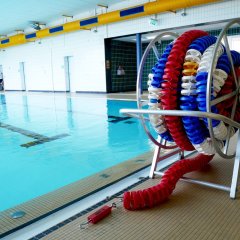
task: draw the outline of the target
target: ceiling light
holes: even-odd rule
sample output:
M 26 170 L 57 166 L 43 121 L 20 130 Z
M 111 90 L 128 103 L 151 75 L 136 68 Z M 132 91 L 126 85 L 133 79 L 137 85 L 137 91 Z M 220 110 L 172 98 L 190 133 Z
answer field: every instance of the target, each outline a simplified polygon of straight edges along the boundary
M 41 25 L 44 25 L 42 24 L 41 24 L 38 22 L 31 21 L 30 23 L 30 27 L 31 27 L 36 30 L 37 30 L 37 31 L 42 29 Z
M 165 35 L 161 38 L 166 38 L 173 37 L 171 35 Z
M 146 36 L 146 39 L 150 40 L 154 39 L 157 35 L 153 35 L 149 36 Z M 165 35 L 161 38 L 167 38 L 171 37 L 171 35 Z
M 155 38 L 157 36 L 151 35 L 153 36 L 146 36 L 146 39 L 151 40 Z

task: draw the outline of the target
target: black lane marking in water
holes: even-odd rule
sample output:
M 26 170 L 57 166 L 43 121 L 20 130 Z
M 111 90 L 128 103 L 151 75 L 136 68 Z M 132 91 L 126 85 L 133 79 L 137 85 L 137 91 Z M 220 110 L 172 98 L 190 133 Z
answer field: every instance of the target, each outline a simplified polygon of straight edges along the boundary
M 28 148 L 36 145 L 43 144 L 47 142 L 53 141 L 59 139 L 69 136 L 69 134 L 59 134 L 61 135 L 57 135 L 52 137 L 41 138 L 35 141 L 30 142 L 23 144 L 19 145 L 22 147 Z
M 109 115 L 108 118 L 109 119 L 109 118 L 114 120 L 107 120 L 109 121 L 107 122 L 116 123 L 130 119 L 132 118 L 130 117 L 122 117 Z
M 3 128 L 4 128 L 13 132 L 16 132 L 20 134 L 24 135 L 28 137 L 29 137 L 36 139 L 47 138 L 49 137 L 39 134 L 38 134 L 34 132 L 27 130 L 23 129 L 7 124 L 1 123 L 0 121 L 0 127 Z
M 28 148 L 36 145 L 41 144 L 52 141 L 65 137 L 69 136 L 69 134 L 62 134 L 51 137 L 46 137 L 48 136 L 43 135 L 27 130 L 23 129 L 7 124 L 1 123 L 0 121 L 0 127 L 8 130 L 14 132 L 16 132 L 23 135 L 37 140 L 35 141 L 24 144 L 22 144 L 19 146 Z

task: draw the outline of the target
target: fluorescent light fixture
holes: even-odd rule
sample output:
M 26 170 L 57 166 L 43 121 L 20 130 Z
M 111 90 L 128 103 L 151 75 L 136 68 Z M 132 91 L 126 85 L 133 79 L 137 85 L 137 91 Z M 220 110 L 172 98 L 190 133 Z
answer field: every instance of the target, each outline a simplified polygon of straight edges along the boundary
M 142 37 L 141 41 L 142 40 L 143 41 L 147 41 L 148 39 L 146 37 Z M 132 38 L 128 40 L 132 41 L 136 42 L 136 38 Z
M 146 39 L 150 40 L 154 39 L 157 35 L 149 35 L 151 36 L 146 36 Z M 168 38 L 172 36 L 170 35 L 166 35 L 161 38 Z
M 146 39 L 151 40 L 155 38 L 156 36 L 157 35 L 153 35 L 151 36 L 146 36 Z

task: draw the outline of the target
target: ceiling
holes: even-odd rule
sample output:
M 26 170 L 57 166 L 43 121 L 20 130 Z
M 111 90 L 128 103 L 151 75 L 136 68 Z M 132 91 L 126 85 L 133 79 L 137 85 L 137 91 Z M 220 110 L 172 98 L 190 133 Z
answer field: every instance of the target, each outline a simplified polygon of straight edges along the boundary
M 55 20 L 60 19 L 64 15 L 73 16 L 78 13 L 84 12 L 88 10 L 94 10 L 98 4 L 105 5 L 113 4 L 119 2 L 119 0 L 8 0 L 6 1 L 1 1 L 1 7 L 0 30 L 0 35 L 6 35 L 20 29 L 21 30 L 26 29 L 29 25 L 29 21 L 34 21 L 44 23 L 48 23 Z

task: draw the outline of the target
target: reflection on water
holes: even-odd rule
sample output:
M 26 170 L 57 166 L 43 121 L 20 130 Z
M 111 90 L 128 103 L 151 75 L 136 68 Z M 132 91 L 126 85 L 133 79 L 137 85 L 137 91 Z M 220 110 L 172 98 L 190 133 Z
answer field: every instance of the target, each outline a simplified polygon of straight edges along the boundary
M 67 107 L 68 117 L 69 128 L 74 128 L 74 121 L 72 115 L 73 117 L 72 112 L 72 100 L 69 96 L 69 98 L 66 98 L 67 103 Z
M 26 95 L 23 95 L 22 98 L 23 105 L 25 106 L 24 109 L 24 117 L 25 121 L 29 122 L 30 121 L 29 117 L 28 108 L 28 99 Z
M 7 118 L 7 111 L 6 98 L 4 94 L 0 94 L 0 104 L 1 112 L 5 114 L 5 118 Z
M 6 98 L 4 94 L 0 94 L 1 98 L 0 96 L 1 105 L 7 104 L 6 103 Z

